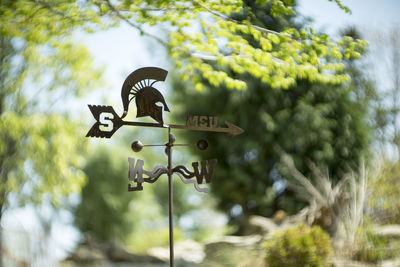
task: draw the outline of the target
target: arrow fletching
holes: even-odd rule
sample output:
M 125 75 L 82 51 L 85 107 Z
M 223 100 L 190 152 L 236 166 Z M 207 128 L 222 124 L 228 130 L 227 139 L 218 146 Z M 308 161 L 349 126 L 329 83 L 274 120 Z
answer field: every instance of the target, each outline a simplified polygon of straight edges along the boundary
M 86 137 L 109 138 L 123 125 L 123 121 L 116 113 L 112 106 L 94 105 L 88 105 L 89 108 L 93 116 L 96 120 L 96 122 L 91 128 L 86 135 Z

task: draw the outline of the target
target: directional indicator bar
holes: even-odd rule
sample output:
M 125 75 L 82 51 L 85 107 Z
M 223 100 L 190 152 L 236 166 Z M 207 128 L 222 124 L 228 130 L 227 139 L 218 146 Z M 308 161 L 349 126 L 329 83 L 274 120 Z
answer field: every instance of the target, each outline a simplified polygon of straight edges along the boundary
M 237 126 L 226 121 L 225 120 L 225 124 L 229 127 L 225 128 L 218 127 L 198 126 L 194 126 L 180 125 L 170 124 L 169 127 L 179 129 L 183 129 L 199 131 L 205 131 L 218 132 L 227 133 L 229 137 L 233 136 L 238 135 L 244 132 L 241 128 Z
M 154 123 L 143 122 L 127 121 L 122 120 L 116 113 L 112 106 L 88 105 L 91 112 L 96 120 L 96 122 L 91 128 L 85 137 L 91 137 L 110 138 L 121 126 L 125 125 L 143 127 L 147 127 L 170 128 L 191 130 L 200 131 L 206 131 L 227 133 L 229 137 L 237 135 L 243 133 L 243 129 L 235 125 L 225 121 L 226 127 L 217 127 L 215 121 L 216 123 L 216 117 L 209 117 L 214 119 L 214 123 L 207 124 L 203 122 L 198 124 L 183 125 Z M 200 116 L 200 118 L 209 118 L 204 116 Z
M 164 124 L 154 123 L 141 122 L 127 121 L 122 121 L 123 125 L 135 126 L 148 127 L 155 127 L 164 128 L 168 128 L 168 125 Z

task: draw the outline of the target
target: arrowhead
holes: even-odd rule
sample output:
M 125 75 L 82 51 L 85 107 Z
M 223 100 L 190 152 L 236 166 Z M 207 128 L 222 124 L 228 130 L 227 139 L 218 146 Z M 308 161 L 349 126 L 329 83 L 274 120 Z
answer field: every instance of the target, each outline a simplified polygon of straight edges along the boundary
M 228 133 L 227 137 L 232 137 L 243 133 L 244 131 L 243 129 L 237 126 L 226 121 L 225 122 L 226 126 L 227 125 L 229 130 Z
M 113 108 L 114 107 L 109 106 L 95 105 L 88 105 L 89 108 L 93 116 L 96 120 L 96 122 L 91 128 L 86 135 L 86 137 L 109 138 L 123 125 L 123 121 L 120 118 L 115 112 Z M 108 118 L 108 122 L 112 128 L 112 129 L 105 130 L 101 129 L 102 123 L 100 120 L 100 115 L 104 112 L 108 113 L 113 116 L 111 117 L 113 118 Z

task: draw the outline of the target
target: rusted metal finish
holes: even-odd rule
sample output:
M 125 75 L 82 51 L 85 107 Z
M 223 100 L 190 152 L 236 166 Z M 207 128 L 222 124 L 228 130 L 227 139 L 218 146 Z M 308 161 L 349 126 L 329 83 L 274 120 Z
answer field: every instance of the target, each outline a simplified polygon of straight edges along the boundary
M 131 145 L 131 149 L 135 152 L 140 152 L 143 148 L 144 146 L 141 141 L 134 141 Z
M 92 105 L 88 105 L 89 108 L 93 116 L 96 120 L 96 122 L 91 128 L 86 135 L 86 137 L 91 137 L 110 138 L 123 124 L 123 122 L 114 110 L 112 106 Z
M 204 139 L 200 139 L 196 144 L 197 148 L 200 150 L 206 150 L 208 147 L 208 141 Z
M 191 130 L 200 131 L 207 131 L 216 132 L 227 133 L 227 137 L 232 137 L 236 135 L 238 135 L 244 132 L 244 130 L 237 126 L 233 124 L 226 121 L 225 122 L 225 123 L 227 127 L 220 127 L 200 126 L 196 126 L 180 125 L 170 124 L 169 127 L 179 129 Z
M 243 129 L 229 122 L 225 121 L 226 127 L 207 126 L 195 125 L 188 125 L 166 124 L 163 123 L 163 118 L 161 112 L 162 107 L 157 106 L 148 116 L 153 116 L 159 123 L 153 123 L 122 120 L 116 113 L 112 106 L 92 105 L 88 105 L 91 112 L 96 120 L 95 124 L 91 128 L 85 137 L 90 137 L 111 138 L 112 136 L 120 127 L 125 125 L 130 126 L 149 127 L 164 128 L 179 129 L 201 131 L 206 131 L 227 133 L 228 138 L 243 133 Z
M 135 160 L 136 159 L 128 157 L 129 167 L 129 175 L 128 177 L 130 181 L 136 183 L 135 187 L 134 185 L 133 187 L 131 183 L 128 184 L 128 191 L 139 191 L 143 190 L 143 188 L 142 184 L 145 182 L 149 183 L 153 183 L 157 181 L 159 177 L 163 174 L 168 173 L 168 171 L 166 167 L 161 165 L 157 166 L 151 171 L 147 171 L 143 169 L 144 163 L 144 161 L 140 159 L 137 160 L 135 165 Z M 146 174 L 147 178 L 143 176 Z
M 168 112 L 169 110 L 164 99 L 160 92 L 156 88 L 152 87 L 155 82 L 161 81 L 165 81 L 168 71 L 160 68 L 154 67 L 144 67 L 136 70 L 127 76 L 123 84 L 121 91 L 121 97 L 123 105 L 124 110 L 123 115 L 120 117 L 123 118 L 127 115 L 129 107 L 130 102 L 135 98 L 138 111 L 137 117 L 146 116 L 152 116 L 145 113 L 153 113 L 153 106 L 158 100 L 163 102 L 164 106 Z
M 208 193 L 208 188 L 202 188 L 198 185 L 202 184 L 206 184 L 210 183 L 213 175 L 215 166 L 217 162 L 217 159 L 213 159 L 209 160 L 205 160 L 201 161 L 201 168 L 199 172 L 199 162 L 192 162 L 193 172 L 188 170 L 185 166 L 179 165 L 174 168 L 172 172 L 177 174 L 180 178 L 182 182 L 186 184 L 193 183 L 196 190 L 200 192 Z M 194 177 L 197 178 L 194 180 L 189 180 Z
M 192 183 L 197 191 L 207 193 L 209 188 L 203 188 L 198 185 L 205 184 L 209 184 L 211 181 L 217 161 L 216 159 L 208 160 L 204 160 L 200 162 L 200 170 L 199 167 L 199 162 L 192 162 L 193 171 L 191 171 L 184 166 L 183 165 L 179 165 L 173 168 L 169 171 L 169 166 L 165 167 L 160 165 L 156 166 L 152 171 L 148 171 L 144 169 L 144 161 L 139 158 L 136 162 L 134 158 L 128 158 L 129 164 L 129 175 L 128 177 L 131 182 L 128 186 L 128 191 L 139 191 L 143 190 L 143 182 L 153 183 L 157 181 L 162 174 L 166 174 L 170 175 L 177 174 L 180 178 L 183 183 L 188 184 Z M 172 145 L 166 145 L 166 153 L 169 159 L 171 157 L 172 149 Z M 136 183 L 136 185 L 132 185 L 132 183 Z
M 168 72 L 163 69 L 155 67 L 145 67 L 137 70 L 128 75 L 123 84 L 121 91 L 121 96 L 123 108 L 123 113 L 120 117 L 112 106 L 94 105 L 88 105 L 91 112 L 96 121 L 86 135 L 86 137 L 90 137 L 111 138 L 114 133 L 121 127 L 125 125 L 131 126 L 142 127 L 168 128 L 168 142 L 164 144 L 152 144 L 144 145 L 140 140 L 132 142 L 131 147 L 134 152 L 140 152 L 144 147 L 153 146 L 165 146 L 165 151 L 168 158 L 168 166 L 157 165 L 151 172 L 144 169 L 144 161 L 140 159 L 128 158 L 129 166 L 129 177 L 128 191 L 139 191 L 143 190 L 143 183 L 154 183 L 165 173 L 168 177 L 169 234 L 170 252 L 170 266 L 174 267 L 174 246 L 173 223 L 173 186 L 172 182 L 173 174 L 177 174 L 183 183 L 188 184 L 193 184 L 197 191 L 207 193 L 209 189 L 199 185 L 210 184 L 217 161 L 216 159 L 206 160 L 192 163 L 193 172 L 181 164 L 172 168 L 172 151 L 173 147 L 187 146 L 196 146 L 200 150 L 204 150 L 208 148 L 208 142 L 203 139 L 199 140 L 196 144 L 175 144 L 176 138 L 171 132 L 171 129 L 178 129 L 227 133 L 228 136 L 234 136 L 243 133 L 243 129 L 226 121 L 225 120 L 226 127 L 218 127 L 218 117 L 214 116 L 188 116 L 185 125 L 169 124 L 165 124 L 163 118 L 163 111 L 171 112 L 162 94 L 153 85 L 159 81 L 165 81 Z M 135 98 L 136 110 L 136 118 L 147 117 L 153 118 L 157 123 L 152 123 L 136 121 L 129 121 L 123 120 L 128 114 L 130 104 Z
M 165 81 L 168 73 L 166 70 L 155 67 L 147 67 L 134 70 L 125 80 L 121 90 L 121 96 L 123 107 L 123 113 L 121 117 L 117 114 L 112 106 L 94 105 L 88 105 L 91 112 L 96 120 L 95 124 L 91 128 L 86 135 L 86 137 L 91 137 L 110 138 L 122 125 L 180 129 L 200 131 L 208 131 L 226 133 L 230 137 L 243 133 L 243 129 L 231 123 L 225 121 L 226 127 L 218 127 L 218 117 L 214 116 L 204 116 L 192 115 L 187 117 L 186 125 L 172 124 L 164 124 L 163 115 L 163 111 L 171 112 L 163 96 L 160 91 L 153 87 L 156 82 Z M 137 113 L 135 118 L 148 117 L 152 118 L 158 123 L 153 123 L 130 121 L 123 120 L 128 114 L 130 103 L 135 98 L 136 109 Z
M 140 140 L 139 140 L 132 142 L 131 147 L 131 149 L 135 152 L 139 152 L 145 147 L 154 147 L 167 146 L 167 144 L 148 144 L 144 145 Z M 175 147 L 191 146 L 195 146 L 200 150 L 206 150 L 208 147 L 208 141 L 204 139 L 199 139 L 196 144 L 173 144 L 168 146 Z
M 122 87 L 121 94 L 124 110 L 121 120 L 127 115 L 129 109 L 129 105 L 132 100 L 135 99 L 137 113 L 136 117 L 142 117 L 149 116 L 161 124 L 163 124 L 163 108 L 155 104 L 160 102 L 164 107 L 164 111 L 170 111 L 162 94 L 157 89 L 153 87 L 153 84 L 159 81 L 165 81 L 168 72 L 162 69 L 153 67 L 148 67 L 139 69 L 131 73 L 126 79 Z
M 170 262 L 170 266 L 173 267 L 174 265 L 174 245 L 173 224 L 173 194 L 172 173 L 172 148 L 173 144 L 175 141 L 175 137 L 171 133 L 171 128 L 168 128 L 168 142 L 166 145 L 166 150 L 168 158 L 168 193 L 169 199 L 168 197 L 169 205 L 169 234 Z
M 136 92 L 133 96 L 136 100 L 137 112 L 137 117 L 142 117 L 149 116 L 151 117 L 161 124 L 163 124 L 163 108 L 155 104 L 161 102 L 164 106 L 164 111 L 170 111 L 161 93 L 156 89 L 152 87 L 145 87 Z

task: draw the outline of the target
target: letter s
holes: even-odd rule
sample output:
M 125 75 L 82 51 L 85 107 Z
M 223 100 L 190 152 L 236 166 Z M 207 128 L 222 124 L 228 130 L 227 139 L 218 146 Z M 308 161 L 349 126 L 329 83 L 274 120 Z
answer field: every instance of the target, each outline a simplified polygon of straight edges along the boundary
M 100 121 L 99 130 L 109 132 L 111 132 L 113 129 L 114 128 L 112 119 L 114 119 L 114 115 L 112 113 L 106 112 L 102 112 L 99 117 L 99 123 Z

